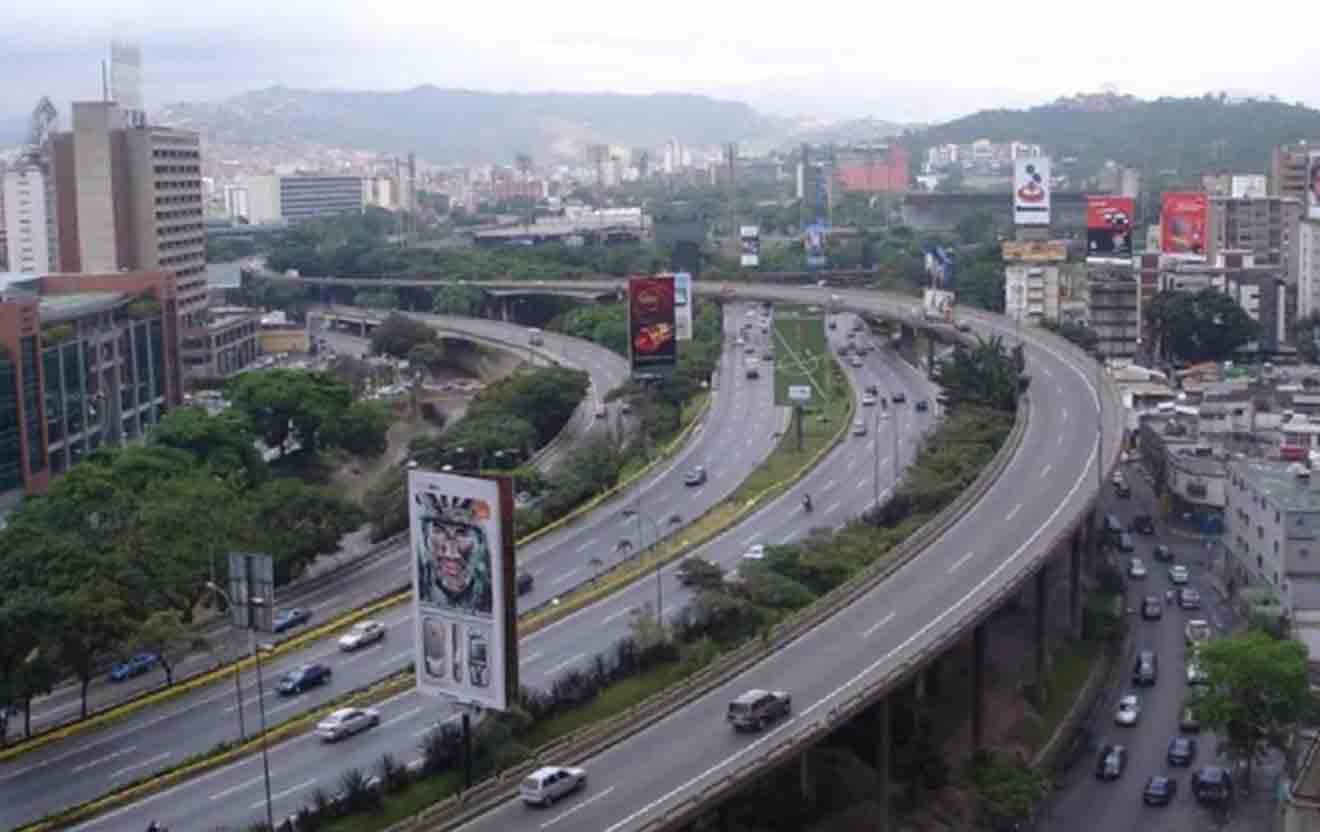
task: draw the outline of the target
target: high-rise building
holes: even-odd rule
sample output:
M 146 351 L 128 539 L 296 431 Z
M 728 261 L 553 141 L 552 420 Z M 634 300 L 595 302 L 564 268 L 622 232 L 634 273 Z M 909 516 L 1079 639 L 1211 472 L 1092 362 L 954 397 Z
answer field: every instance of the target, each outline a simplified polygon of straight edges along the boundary
M 328 175 L 295 175 L 279 177 L 279 201 L 281 218 L 292 224 L 327 216 L 356 213 L 361 214 L 364 208 L 361 177 Z
M 5 170 L 3 178 L 3 220 L 7 270 L 19 273 L 41 274 L 52 270 L 55 252 L 54 247 L 53 213 L 49 207 L 48 178 L 39 164 L 25 160 Z
M 1206 257 L 1213 264 L 1221 252 L 1232 250 L 1251 252 L 1256 266 L 1276 266 L 1290 286 L 1296 286 L 1296 226 L 1303 213 L 1303 202 L 1293 197 L 1242 198 L 1210 196 L 1207 218 L 1207 235 Z
M 1304 201 L 1308 184 L 1307 180 L 1308 154 L 1320 147 L 1320 142 L 1301 142 L 1275 147 L 1272 152 L 1268 180 L 1268 192 L 1270 196 L 1281 197 L 1292 197 Z
M 1315 314 L 1320 314 L 1320 221 L 1312 220 L 1304 220 L 1298 223 L 1297 319 L 1307 318 Z

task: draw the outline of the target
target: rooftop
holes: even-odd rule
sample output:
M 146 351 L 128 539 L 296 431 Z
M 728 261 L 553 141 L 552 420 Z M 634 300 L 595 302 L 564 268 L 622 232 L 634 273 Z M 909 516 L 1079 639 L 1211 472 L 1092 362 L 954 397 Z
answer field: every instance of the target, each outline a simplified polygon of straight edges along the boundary
M 1232 463 L 1232 470 L 1246 481 L 1257 492 L 1261 493 L 1270 502 L 1282 511 L 1320 511 L 1320 488 L 1312 488 L 1311 477 L 1319 477 L 1320 472 L 1312 473 L 1310 477 L 1297 477 L 1298 463 L 1251 460 L 1240 460 Z
M 40 313 L 42 323 L 54 323 L 71 321 L 120 306 L 132 298 L 131 294 L 120 292 L 79 292 L 77 293 L 42 295 L 40 301 Z

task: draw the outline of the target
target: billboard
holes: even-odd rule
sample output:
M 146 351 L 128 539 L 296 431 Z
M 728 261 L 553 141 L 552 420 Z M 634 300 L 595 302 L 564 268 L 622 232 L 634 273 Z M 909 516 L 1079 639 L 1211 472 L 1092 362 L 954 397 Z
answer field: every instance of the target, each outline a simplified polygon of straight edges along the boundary
M 410 546 L 414 559 L 413 573 L 416 668 L 419 691 L 497 710 L 506 710 L 517 691 L 518 666 L 515 610 L 512 481 L 506 478 L 489 479 L 418 470 L 409 471 Z
M 776 406 L 808 405 L 813 399 L 819 403 L 824 400 L 824 384 L 828 383 L 831 361 L 826 335 L 825 317 L 819 312 L 809 312 L 805 306 L 776 306 L 772 324 L 772 343 L 775 349 L 774 398 Z
M 741 256 L 740 263 L 743 268 L 756 268 L 759 264 L 759 226 L 740 226 L 740 250 Z
M 954 284 L 954 276 L 956 257 L 954 250 L 936 246 L 925 252 L 924 258 L 925 270 L 930 277 L 933 286 L 939 288 L 951 288 Z
M 827 263 L 826 253 L 826 241 L 827 227 L 822 223 L 814 223 L 806 227 L 804 238 L 805 264 L 807 269 L 817 269 L 826 267 Z
M 1250 175 L 1232 175 L 1230 181 L 1230 197 L 1239 199 L 1244 198 L 1252 199 L 1263 198 L 1267 197 L 1267 178 L 1263 175 L 1254 174 Z
M 1001 254 L 1003 259 L 1023 262 L 1050 263 L 1063 262 L 1067 260 L 1067 243 L 1063 241 L 1006 241 L 1001 244 Z
M 1133 253 L 1132 226 L 1135 214 L 1135 200 L 1130 197 L 1108 196 L 1088 196 L 1086 213 L 1087 235 L 1087 259 L 1092 260 L 1131 260 Z
M 952 321 L 953 316 L 953 309 L 955 297 L 953 292 L 934 289 L 925 289 L 923 295 L 923 303 L 922 314 L 928 320 Z
M 684 272 L 678 272 L 673 275 L 676 337 L 677 341 L 690 341 L 693 336 L 693 308 L 695 300 L 692 291 L 692 276 Z
M 1165 254 L 1190 258 L 1204 258 L 1207 226 L 1208 196 L 1203 192 L 1164 192 L 1161 215 L 1161 251 Z
M 1014 221 L 1016 225 L 1036 226 L 1048 226 L 1050 222 L 1050 160 L 1046 157 L 1017 158 L 1014 162 L 1013 195 L 1013 207 Z
M 630 360 L 633 371 L 664 370 L 672 369 L 677 361 L 675 311 L 675 282 L 673 276 L 635 276 L 629 278 L 628 327 Z
M 1308 219 L 1320 220 L 1320 151 L 1309 151 L 1307 166 L 1307 181 L 1306 202 Z

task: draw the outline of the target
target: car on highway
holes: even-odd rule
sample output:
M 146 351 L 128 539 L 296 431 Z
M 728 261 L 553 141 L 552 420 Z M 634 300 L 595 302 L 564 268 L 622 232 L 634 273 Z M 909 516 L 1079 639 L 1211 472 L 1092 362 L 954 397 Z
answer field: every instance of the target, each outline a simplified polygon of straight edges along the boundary
M 1134 518 L 1132 525 L 1132 529 L 1139 534 L 1148 536 L 1156 534 L 1153 519 L 1149 514 L 1142 514 Z
M 1188 685 L 1197 686 L 1209 685 L 1210 680 L 1208 673 L 1205 669 L 1197 654 L 1194 651 L 1187 661 L 1186 670 L 1186 679 Z
M 860 355 L 855 355 L 850 358 L 850 364 L 852 368 L 859 369 L 864 366 L 864 361 Z
M 1143 792 L 1143 804 L 1150 806 L 1167 806 L 1173 801 L 1177 792 L 1177 782 L 1174 778 L 1163 775 L 1154 775 L 1148 779 Z
M 1143 579 L 1147 577 L 1148 573 L 1147 568 L 1142 560 L 1138 557 L 1134 557 L 1129 559 L 1127 574 L 1130 579 Z
M 852 432 L 853 436 L 863 436 L 867 435 L 867 427 L 865 421 L 859 418 L 854 421 Z
M 1201 597 L 1198 590 L 1188 587 L 1184 587 L 1179 590 L 1178 597 L 1178 603 L 1180 608 L 1184 610 L 1198 610 L 1201 606 Z
M 329 666 L 319 663 L 309 663 L 294 669 L 282 675 L 276 683 L 276 689 L 279 694 L 287 696 L 300 694 L 310 688 L 330 682 L 333 673 Z
M 927 412 L 929 408 L 929 404 L 927 400 L 922 399 L 915 402 L 915 410 L 918 412 Z
M 869 392 L 862 395 L 861 402 L 862 406 L 869 407 L 874 406 L 877 402 L 877 397 Z
M 1189 580 L 1189 572 L 1187 567 L 1183 565 L 1171 565 L 1168 570 L 1168 577 L 1170 582 L 1176 586 L 1186 585 Z
M 1210 639 L 1213 633 L 1209 622 L 1203 619 L 1191 619 L 1184 626 L 1185 644 L 1195 646 Z
M 1110 781 L 1118 779 L 1126 768 L 1127 754 L 1126 746 L 1118 745 L 1106 745 L 1101 748 L 1096 767 L 1096 778 L 1103 781 Z
M 695 486 L 704 485 L 707 481 L 707 474 L 706 469 L 702 466 L 697 466 L 688 472 L 684 479 L 685 486 Z
M 1164 544 L 1156 544 L 1153 549 L 1153 557 L 1156 562 L 1168 563 L 1173 560 L 1173 556 L 1170 547 Z
M 1149 595 L 1144 597 L 1142 605 L 1142 619 L 1149 621 L 1157 621 L 1162 619 L 1163 609 L 1163 603 L 1160 597 L 1156 595 Z
M 516 575 L 516 591 L 519 596 L 525 595 L 533 591 L 534 585 L 534 578 L 532 574 L 524 571 L 519 570 Z
M 134 655 L 127 659 L 113 665 L 109 674 L 109 681 L 118 682 L 147 673 L 160 663 L 160 656 L 154 653 L 147 652 Z
M 1139 651 L 1135 660 L 1132 675 L 1132 681 L 1134 685 L 1143 686 L 1150 686 L 1156 684 L 1158 676 L 1158 660 L 1155 651 L 1147 649 Z
M 1233 787 L 1232 777 L 1228 770 L 1218 766 L 1204 766 L 1196 771 L 1192 776 L 1191 789 L 1198 802 L 1209 804 L 1219 804 L 1227 801 L 1231 798 Z
M 1167 754 L 1168 763 L 1172 766 L 1185 767 L 1190 766 L 1196 756 L 1197 742 L 1195 738 L 1178 735 L 1172 738 L 1169 743 Z
M 1122 499 L 1129 499 L 1132 493 L 1129 485 L 1125 481 L 1121 482 L 1115 483 L 1114 488 L 1116 496 Z
M 538 328 L 531 328 L 529 331 L 529 344 L 532 346 L 541 346 L 544 342 L 542 331 Z
M 765 548 L 764 544 L 754 544 L 741 556 L 747 560 L 762 560 L 765 556 Z
M 598 419 L 602 419 L 606 417 L 608 412 L 606 406 L 603 402 L 596 404 L 594 412 L 594 418 Z
M 387 627 L 381 622 L 377 620 L 365 620 L 356 623 L 349 631 L 338 640 L 338 647 L 344 651 L 352 651 L 383 640 L 387 633 Z
M 965 321 L 960 320 L 956 324 L 956 328 L 958 332 L 966 333 L 971 331 L 971 326 Z
M 301 607 L 278 611 L 274 618 L 272 628 L 274 633 L 281 633 L 306 623 L 311 619 L 311 612 Z
M 906 403 L 906 394 L 900 390 L 894 392 L 891 397 L 891 400 L 896 404 Z
M 750 380 L 754 380 L 759 379 L 759 372 L 758 368 L 753 366 L 747 368 L 745 373 L 745 377 Z
M 1127 693 L 1120 697 L 1116 708 L 1114 721 L 1117 725 L 1132 726 L 1136 724 L 1141 714 L 1141 707 L 1139 697 L 1133 693 Z
M 380 724 L 379 712 L 371 708 L 346 707 L 336 710 L 316 725 L 316 734 L 327 742 L 334 742 L 372 728 Z
M 1127 482 L 1124 473 L 1120 470 L 1116 470 L 1112 472 L 1110 479 L 1110 483 L 1115 486 Z
M 561 798 L 577 790 L 585 787 L 587 783 L 587 772 L 581 768 L 553 766 L 546 766 L 536 770 L 526 777 L 519 786 L 519 796 L 525 805 L 548 807 Z
M 771 722 L 787 716 L 791 711 L 791 695 L 784 691 L 770 691 L 754 689 L 741 694 L 729 704 L 726 718 L 735 730 L 762 730 Z

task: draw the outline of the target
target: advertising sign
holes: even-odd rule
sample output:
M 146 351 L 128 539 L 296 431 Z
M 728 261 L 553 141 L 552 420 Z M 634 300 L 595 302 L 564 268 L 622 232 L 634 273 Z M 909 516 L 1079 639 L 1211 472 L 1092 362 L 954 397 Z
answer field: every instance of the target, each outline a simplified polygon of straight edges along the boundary
M 231 604 L 230 613 L 235 628 L 272 632 L 275 601 L 275 586 L 273 560 L 272 555 L 241 552 L 229 552 L 228 557 L 228 599 Z
M 1108 196 L 1088 196 L 1086 217 L 1087 227 L 1087 259 L 1092 260 L 1119 260 L 1130 261 L 1133 255 L 1132 225 L 1135 212 L 1135 200 L 1130 197 Z
M 923 295 L 923 316 L 928 320 L 952 321 L 953 309 L 955 297 L 953 292 L 934 289 L 925 289 Z
M 745 268 L 756 268 L 759 264 L 759 226 L 740 226 L 740 248 L 741 254 L 740 265 Z
M 515 614 L 512 480 L 489 479 L 415 470 L 409 472 L 410 547 L 414 558 L 413 581 L 415 612 L 416 671 L 420 692 L 505 711 L 517 690 L 517 646 Z
M 1016 225 L 1037 226 L 1048 226 L 1050 222 L 1050 160 L 1046 157 L 1017 158 L 1014 163 L 1013 195 L 1014 221 Z
M 825 224 L 816 223 L 806 227 L 804 239 L 805 261 L 807 269 L 815 269 L 824 268 L 827 264 L 825 251 L 827 230 Z
M 1306 202 L 1308 219 L 1320 220 L 1320 151 L 1312 151 L 1308 154 L 1307 175 L 1307 183 Z
M 1163 196 L 1161 218 L 1161 251 L 1165 254 L 1190 258 L 1204 258 L 1207 226 L 1208 196 L 1203 192 L 1165 192 Z
M 673 275 L 676 337 L 677 341 L 690 341 L 693 336 L 693 307 L 695 302 L 692 291 L 692 276 L 684 272 L 678 272 Z
M 632 371 L 671 370 L 676 363 L 675 282 L 673 276 L 634 276 L 629 279 L 629 347 Z
M 1065 241 L 1006 241 L 1001 244 L 1001 252 L 1003 260 L 1010 260 L 1022 262 L 1049 263 L 1065 262 L 1067 258 L 1067 245 Z
M 824 315 L 819 312 L 810 312 L 806 307 L 790 306 L 776 306 L 772 324 L 772 342 L 776 356 L 774 376 L 774 399 L 777 406 L 801 405 L 813 398 L 823 402 L 831 365 L 831 359 L 827 341 Z
M 1232 175 L 1230 181 L 1230 197 L 1239 199 L 1244 198 L 1252 199 L 1263 198 L 1267 197 L 1267 180 L 1264 175 L 1253 174 L 1249 175 Z

